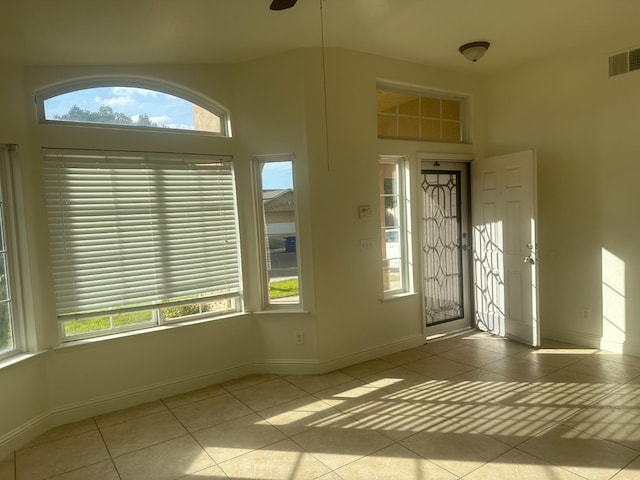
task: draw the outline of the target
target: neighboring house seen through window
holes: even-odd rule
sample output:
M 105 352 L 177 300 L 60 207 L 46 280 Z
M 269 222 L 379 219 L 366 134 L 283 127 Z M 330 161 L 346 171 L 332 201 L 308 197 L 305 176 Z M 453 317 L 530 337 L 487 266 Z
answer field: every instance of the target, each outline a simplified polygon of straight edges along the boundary
M 259 229 L 263 266 L 262 282 L 263 298 L 263 305 L 267 307 L 293 305 L 300 305 L 300 281 L 298 255 L 297 227 L 292 156 L 262 156 L 255 159 L 258 211 L 260 215 Z

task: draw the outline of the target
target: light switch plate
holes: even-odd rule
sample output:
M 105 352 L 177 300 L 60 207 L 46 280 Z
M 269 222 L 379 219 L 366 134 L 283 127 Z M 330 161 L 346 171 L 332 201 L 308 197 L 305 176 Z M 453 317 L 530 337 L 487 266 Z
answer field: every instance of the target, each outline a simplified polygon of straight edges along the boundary
M 360 219 L 365 218 L 370 216 L 371 212 L 371 207 L 368 205 L 362 205 L 358 207 L 358 214 Z

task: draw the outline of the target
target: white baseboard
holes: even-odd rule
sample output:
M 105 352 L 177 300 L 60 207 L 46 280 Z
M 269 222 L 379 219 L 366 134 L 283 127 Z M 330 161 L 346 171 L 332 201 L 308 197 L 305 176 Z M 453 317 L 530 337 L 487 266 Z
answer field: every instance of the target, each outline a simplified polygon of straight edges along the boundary
M 426 342 L 424 335 L 418 334 L 397 339 L 391 343 L 369 347 L 357 352 L 325 361 L 309 360 L 274 359 L 255 363 L 256 370 L 261 373 L 284 374 L 316 375 L 326 373 L 362 362 L 401 351 L 407 349 L 416 347 L 424 344 Z
M 314 375 L 319 373 L 321 368 L 320 363 L 316 360 L 282 359 L 269 359 L 271 360 L 258 361 L 254 363 L 254 369 L 256 373 L 286 375 Z
M 569 330 L 549 329 L 545 327 L 542 332 L 544 339 L 553 340 L 587 348 L 599 349 L 601 337 L 581 332 Z
M 0 461 L 19 448 L 38 436 L 46 432 L 51 426 L 49 423 L 49 413 L 43 413 L 8 432 L 0 437 Z
M 544 328 L 544 337 L 548 339 L 569 343 L 588 348 L 598 349 L 610 352 L 640 357 L 640 343 L 636 340 L 629 340 L 621 341 L 618 339 L 611 339 L 596 335 L 580 332 L 568 330 L 552 330 Z
M 354 353 L 334 358 L 334 359 L 323 361 L 319 365 L 319 373 L 325 373 L 376 358 L 419 346 L 426 343 L 425 335 L 418 334 L 397 339 L 393 342 L 369 347 Z
M 600 348 L 605 351 L 633 356 L 640 357 L 640 343 L 636 340 L 632 340 L 634 341 L 628 339 L 623 342 L 617 340 L 602 338 Z

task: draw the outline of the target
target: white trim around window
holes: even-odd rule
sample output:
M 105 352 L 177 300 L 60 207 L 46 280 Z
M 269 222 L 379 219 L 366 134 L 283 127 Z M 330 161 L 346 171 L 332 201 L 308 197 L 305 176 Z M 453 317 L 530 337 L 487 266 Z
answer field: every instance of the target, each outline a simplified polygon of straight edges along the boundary
M 0 145 L 0 268 L 2 272 L 0 276 L 0 330 L 0 359 L 22 352 L 26 349 L 20 275 L 20 268 L 18 262 L 18 231 L 15 192 L 15 170 L 17 161 L 18 149 L 17 145 Z
M 294 154 L 276 154 L 253 156 L 258 240 L 260 264 L 260 279 L 261 307 L 263 311 L 272 310 L 300 310 L 302 303 L 300 264 L 300 243 L 298 239 L 297 200 L 295 185 Z
M 384 299 L 405 295 L 413 291 L 413 276 L 411 270 L 412 263 L 410 219 L 409 164 L 404 156 L 381 156 L 379 162 L 380 229 L 381 233 L 383 290 Z

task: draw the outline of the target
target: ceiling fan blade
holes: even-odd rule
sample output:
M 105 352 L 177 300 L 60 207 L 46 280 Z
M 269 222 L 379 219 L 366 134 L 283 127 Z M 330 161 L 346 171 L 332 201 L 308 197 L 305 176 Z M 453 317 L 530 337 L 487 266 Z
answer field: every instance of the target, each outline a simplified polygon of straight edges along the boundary
M 287 9 L 292 7 L 296 4 L 297 0 L 273 0 L 270 6 L 271 11 L 272 10 L 282 10 Z

